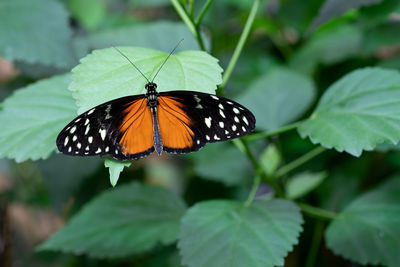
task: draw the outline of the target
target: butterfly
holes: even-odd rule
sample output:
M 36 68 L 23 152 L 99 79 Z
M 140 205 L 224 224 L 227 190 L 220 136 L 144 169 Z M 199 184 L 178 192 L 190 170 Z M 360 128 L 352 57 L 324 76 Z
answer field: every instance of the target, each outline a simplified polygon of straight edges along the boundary
M 145 86 L 146 94 L 135 95 L 118 98 L 96 106 L 81 114 L 64 127 L 57 137 L 56 142 L 58 150 L 64 154 L 78 156 L 108 155 L 117 160 L 128 160 L 137 159 L 147 156 L 155 151 L 160 155 L 164 151 L 170 153 L 187 153 L 197 151 L 208 143 L 223 141 L 243 136 L 254 130 L 256 121 L 254 116 L 247 108 L 232 100 L 211 94 L 193 91 L 179 91 L 157 92 L 157 84 L 153 82 L 161 68 L 179 44 L 171 52 L 159 69 L 151 81 L 124 55 L 118 49 L 113 47 L 119 52 L 146 78 L 147 82 Z

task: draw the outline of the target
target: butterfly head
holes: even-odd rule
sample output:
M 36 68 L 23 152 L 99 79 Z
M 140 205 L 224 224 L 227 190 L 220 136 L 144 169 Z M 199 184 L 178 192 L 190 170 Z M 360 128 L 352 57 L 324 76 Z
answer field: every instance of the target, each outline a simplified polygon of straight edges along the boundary
M 145 85 L 145 89 L 146 89 L 148 94 L 155 93 L 157 88 L 157 84 L 153 82 L 149 82 Z

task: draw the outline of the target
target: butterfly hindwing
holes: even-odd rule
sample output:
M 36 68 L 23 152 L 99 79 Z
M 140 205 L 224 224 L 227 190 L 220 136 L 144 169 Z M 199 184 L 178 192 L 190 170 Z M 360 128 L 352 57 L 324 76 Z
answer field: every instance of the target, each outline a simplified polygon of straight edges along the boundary
M 57 138 L 56 143 L 58 148 L 62 153 L 70 155 L 88 156 L 95 155 L 103 155 L 108 154 L 118 160 L 126 160 L 140 158 L 146 156 L 154 151 L 152 140 L 152 129 L 149 136 L 143 136 L 144 132 L 148 133 L 148 118 L 144 112 L 148 109 L 146 105 L 146 99 L 145 95 L 137 95 L 119 98 L 97 106 L 81 114 L 68 124 L 60 133 Z M 131 136 L 138 136 L 141 138 L 139 141 Z M 144 123 L 147 123 L 146 128 Z
M 204 93 L 189 91 L 171 91 L 159 93 L 159 99 L 158 116 L 160 123 L 160 130 L 163 141 L 165 151 L 172 153 L 186 153 L 198 150 L 207 143 L 223 141 L 243 136 L 253 131 L 255 127 L 255 117 L 248 109 L 236 102 L 226 98 Z

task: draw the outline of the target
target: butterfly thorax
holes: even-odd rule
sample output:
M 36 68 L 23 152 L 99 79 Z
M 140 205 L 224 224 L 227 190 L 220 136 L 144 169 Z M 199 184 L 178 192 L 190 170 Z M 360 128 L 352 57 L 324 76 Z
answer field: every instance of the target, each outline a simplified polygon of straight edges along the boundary
M 155 83 L 151 82 L 150 82 L 145 85 L 145 89 L 147 90 L 146 96 L 147 100 L 147 104 L 150 108 L 152 112 L 153 112 L 157 110 L 158 102 L 158 94 L 156 90 L 157 86 Z

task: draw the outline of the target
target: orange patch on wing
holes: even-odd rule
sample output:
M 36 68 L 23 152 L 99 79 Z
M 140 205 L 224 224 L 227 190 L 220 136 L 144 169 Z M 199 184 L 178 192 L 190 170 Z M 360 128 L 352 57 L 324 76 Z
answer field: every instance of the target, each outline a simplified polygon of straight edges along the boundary
M 158 118 L 159 124 L 163 145 L 170 148 L 182 149 L 193 146 L 193 139 L 194 133 L 191 128 L 192 123 L 190 119 L 187 115 L 182 108 L 182 103 L 181 103 L 172 97 L 161 96 L 159 97 Z
M 124 111 L 124 117 L 121 124 L 119 131 L 122 133 L 122 137 L 119 142 L 122 147 L 122 152 L 125 154 L 135 154 L 145 152 L 153 146 L 153 125 L 151 112 L 147 105 L 147 99 L 142 99 L 130 103 Z

